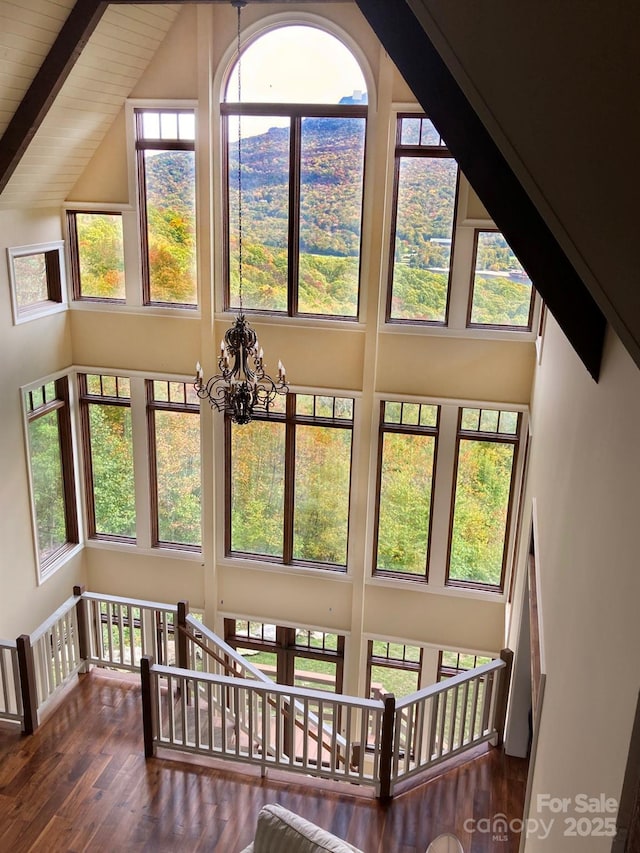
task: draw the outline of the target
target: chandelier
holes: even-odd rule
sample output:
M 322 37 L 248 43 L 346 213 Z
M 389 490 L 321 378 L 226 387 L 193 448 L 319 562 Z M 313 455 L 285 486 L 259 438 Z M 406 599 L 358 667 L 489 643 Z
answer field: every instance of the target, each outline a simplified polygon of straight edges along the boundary
M 239 424 L 249 423 L 256 413 L 267 413 L 277 396 L 286 394 L 288 390 L 285 367 L 278 361 L 278 380 L 274 380 L 265 371 L 262 349 L 259 345 L 256 333 L 247 320 L 243 310 L 242 176 L 241 123 L 241 113 L 239 109 L 238 118 L 237 159 L 238 173 L 237 183 L 238 199 L 238 258 L 239 280 L 239 311 L 234 323 L 226 332 L 221 342 L 218 363 L 219 372 L 205 382 L 201 365 L 197 362 L 194 388 L 199 398 L 208 400 L 211 406 L 229 416 L 232 422 Z M 241 8 L 246 5 L 246 0 L 231 0 L 231 4 L 237 11 L 238 103 L 242 102 L 241 93 L 240 54 L 241 50 L 240 29 Z

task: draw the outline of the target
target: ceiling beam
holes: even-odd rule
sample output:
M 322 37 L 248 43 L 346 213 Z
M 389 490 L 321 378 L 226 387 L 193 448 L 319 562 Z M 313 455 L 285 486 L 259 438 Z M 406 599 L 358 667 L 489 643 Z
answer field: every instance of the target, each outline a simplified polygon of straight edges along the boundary
M 50 50 L 0 140 L 0 193 L 3 191 L 83 49 L 109 4 L 106 0 L 77 0 Z M 138 5 L 163 4 L 168 0 L 111 0 L 114 4 L 125 5 L 134 2 Z M 231 0 L 172 0 L 177 5 L 191 3 L 225 4 L 230 5 Z M 279 2 L 328 3 L 341 2 L 341 0 L 279 0 Z M 271 4 L 274 0 L 251 0 L 252 4 Z
M 412 91 L 441 134 L 466 177 L 512 248 L 547 305 L 591 375 L 597 381 L 600 369 L 606 321 L 592 296 L 481 121 L 419 22 L 404 0 L 392 3 L 387 0 L 356 0 L 357 4 Z
M 108 5 L 104 0 L 77 0 L 69 15 L 0 140 L 0 192 L 2 192 L 39 127 Z

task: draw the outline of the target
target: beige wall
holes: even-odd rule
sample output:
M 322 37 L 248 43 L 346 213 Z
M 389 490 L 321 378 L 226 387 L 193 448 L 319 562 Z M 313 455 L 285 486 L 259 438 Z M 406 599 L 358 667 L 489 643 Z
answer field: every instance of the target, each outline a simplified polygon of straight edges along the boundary
M 545 337 L 542 364 L 536 378 L 532 412 L 532 439 L 525 529 L 529 528 L 530 509 L 535 498 L 538 534 L 536 548 L 541 587 L 539 596 L 543 625 L 547 676 L 529 816 L 536 819 L 554 817 L 548 810 L 537 810 L 538 794 L 573 798 L 580 793 L 619 798 L 640 679 L 636 657 L 640 643 L 637 511 L 640 501 L 640 459 L 637 442 L 640 413 L 640 373 L 614 333 L 608 333 L 600 382 L 594 384 L 554 322 L 549 320 Z M 564 838 L 564 817 L 577 816 L 572 804 L 567 814 L 557 814 L 551 840 L 530 837 L 525 851 L 609 851 L 609 837 Z
M 8 265 L 4 256 L 0 264 L 0 511 L 0 538 L 2 542 L 0 557 L 0 637 L 13 640 L 18 634 L 31 631 L 54 609 L 71 594 L 73 585 L 83 581 L 83 562 L 81 554 L 39 587 L 37 580 L 37 568 L 34 549 L 20 387 L 67 367 L 71 362 L 71 341 L 68 311 L 17 325 L 12 323 Z M 5 248 L 61 240 L 60 211 L 40 210 L 34 213 L 10 211 L 0 213 L 1 251 L 5 255 Z
M 421 585 L 370 582 L 371 505 L 372 425 L 379 394 L 398 393 L 420 397 L 527 405 L 535 362 L 533 341 L 491 340 L 407 330 L 383 331 L 390 182 L 390 121 L 395 103 L 404 108 L 413 97 L 353 4 L 305 5 L 299 7 L 300 16 L 324 16 L 358 45 L 368 69 L 372 106 L 367 145 L 369 154 L 364 219 L 362 318 L 358 324 L 257 320 L 255 324 L 270 368 L 281 358 L 295 387 L 353 391 L 357 395 L 359 416 L 354 451 L 352 527 L 349 574 L 260 567 L 224 559 L 220 542 L 222 534 L 221 420 L 203 411 L 203 554 L 199 560 L 166 554 L 158 556 L 128 547 L 87 546 L 82 559 L 88 589 L 170 602 L 188 597 L 193 607 L 204 609 L 208 623 L 220 627 L 224 614 L 341 630 L 349 636 L 346 689 L 363 689 L 361 664 L 365 636 L 394 637 L 436 648 L 443 646 L 486 652 L 497 651 L 504 643 L 505 604 L 501 597 L 429 589 Z M 225 5 L 185 8 L 132 95 L 138 98 L 198 98 L 200 123 L 198 173 L 201 314 L 180 316 L 143 309 L 112 311 L 81 306 L 58 318 L 35 322 L 28 342 L 19 343 L 26 332 L 10 327 L 10 313 L 2 312 L 11 340 L 0 345 L 15 370 L 4 372 L 6 420 L 14 434 L 6 452 L 18 482 L 17 500 L 4 499 L 6 532 L 20 530 L 20 550 L 30 553 L 26 471 L 16 386 L 58 368 L 72 365 L 107 370 L 148 372 L 190 376 L 198 359 L 207 373 L 213 372 L 218 342 L 230 320 L 212 307 L 220 304 L 219 269 L 220 199 L 210 188 L 218 185 L 220 170 L 215 108 L 209 113 L 211 82 L 223 57 L 230 56 L 235 36 L 235 11 Z M 125 107 L 69 196 L 69 202 L 129 204 Z M 20 604 L 0 632 L 22 630 L 25 613 L 31 613 L 33 583 L 22 580 L 8 587 Z M 458 222 L 490 223 L 474 195 L 463 193 Z M 254 31 L 265 10 L 249 5 L 243 15 L 244 26 Z M 66 593 L 75 569 L 66 568 L 47 584 Z M 8 241 L 27 242 L 27 225 L 19 222 Z M 291 4 L 268 6 L 270 15 L 295 11 Z M 128 289 L 137 273 L 137 264 L 127 263 Z M 21 354 L 29 352 L 30 370 L 21 366 Z M 206 149 L 209 125 L 213 142 L 211 159 Z M 59 218 L 52 213 L 53 231 L 59 238 Z M 135 219 L 135 213 L 127 212 L 126 235 Z M 27 578 L 34 577 L 33 556 L 28 561 Z M 41 343 L 55 333 L 55 348 Z

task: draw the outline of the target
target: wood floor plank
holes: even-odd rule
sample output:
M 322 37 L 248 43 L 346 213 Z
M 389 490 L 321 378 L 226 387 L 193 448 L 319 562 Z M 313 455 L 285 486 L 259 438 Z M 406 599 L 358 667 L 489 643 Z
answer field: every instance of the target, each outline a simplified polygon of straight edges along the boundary
M 522 816 L 526 778 L 526 763 L 492 750 L 395 797 L 386 807 L 354 786 L 331 785 L 277 773 L 262 779 L 257 771 L 238 772 L 236 765 L 201 766 L 178 754 L 146 760 L 143 751 L 140 690 L 137 680 L 95 670 L 79 677 L 52 716 L 28 739 L 12 728 L 0 725 L 0 851 L 9 853 L 148 853 L 211 853 L 237 853 L 252 840 L 260 807 L 275 801 L 337 834 L 367 853 L 423 853 L 432 839 L 444 831 L 457 834 L 468 853 L 492 851 L 490 834 L 465 830 L 465 819 L 489 818 L 503 811 L 509 819 Z M 500 844 L 500 853 L 517 853 L 519 837 L 515 834 Z

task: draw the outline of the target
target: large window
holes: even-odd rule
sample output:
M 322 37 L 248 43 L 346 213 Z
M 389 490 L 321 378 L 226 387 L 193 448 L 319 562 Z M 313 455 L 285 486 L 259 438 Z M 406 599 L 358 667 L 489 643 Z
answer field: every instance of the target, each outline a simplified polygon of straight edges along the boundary
M 27 421 L 31 489 L 40 577 L 46 576 L 60 556 L 74 544 L 78 543 L 78 530 L 68 380 L 66 376 L 25 392 L 24 399 Z
M 441 325 L 446 324 L 453 244 L 458 176 L 457 165 L 431 121 L 425 116 L 399 115 L 397 124 L 390 274 L 388 290 L 387 319 L 393 321 L 419 322 Z
M 494 591 L 502 591 L 509 542 L 517 453 L 522 420 L 519 412 L 497 409 L 461 407 L 444 403 L 438 405 L 413 402 L 383 401 L 381 405 L 378 452 L 375 538 L 373 544 L 373 572 L 376 577 L 430 582 L 438 586 L 463 586 Z
M 490 588 L 502 587 L 503 582 L 509 519 L 520 418 L 517 412 L 470 408 L 461 408 L 457 444 L 456 468 L 448 567 L 448 583 L 455 585 L 478 585 Z
M 376 559 L 375 564 L 377 572 L 417 575 L 426 578 L 430 535 L 433 480 L 439 406 L 397 402 L 382 402 L 381 407 L 378 478 L 378 486 Z
M 181 382 L 149 380 L 147 384 L 149 423 L 150 468 L 152 499 L 152 541 L 154 545 L 175 546 L 199 549 L 201 544 L 201 466 L 199 400 L 192 386 Z
M 124 253 L 122 215 L 118 212 L 75 211 L 69 210 L 67 214 L 67 227 L 69 238 L 73 292 L 74 299 L 85 299 L 120 302 L 125 302 Z
M 237 65 L 228 82 L 224 103 L 221 107 L 226 148 L 226 215 L 228 227 L 225 308 L 239 306 L 239 221 L 242 225 L 243 306 L 249 310 L 356 319 L 358 307 L 364 153 L 367 100 L 363 75 L 351 53 L 332 35 L 310 26 L 292 26 L 275 29 L 255 40 L 242 54 L 240 108 Z
M 197 304 L 195 206 L 195 114 L 194 109 L 137 109 L 134 111 L 141 225 L 143 296 L 144 303 L 193 307 Z
M 289 393 L 268 416 L 257 418 L 249 424 L 238 426 L 226 420 L 227 476 L 228 489 L 226 546 L 227 553 L 266 558 L 287 564 L 296 563 L 346 568 L 353 418 L 353 399 Z
M 124 377 L 95 374 L 81 374 L 78 378 L 79 383 L 85 459 L 85 475 L 89 536 L 129 541 L 136 538 L 136 516 L 131 408 L 130 380 Z

